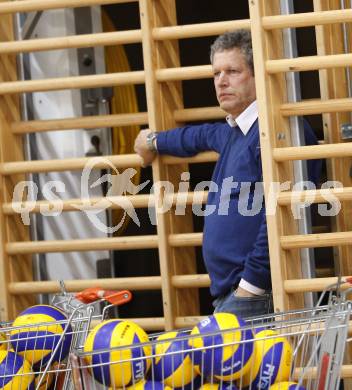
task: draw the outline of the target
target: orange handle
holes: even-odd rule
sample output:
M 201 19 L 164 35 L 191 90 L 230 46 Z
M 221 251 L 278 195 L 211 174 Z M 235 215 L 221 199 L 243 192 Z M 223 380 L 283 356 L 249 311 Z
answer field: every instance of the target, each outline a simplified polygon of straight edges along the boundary
M 120 305 L 128 302 L 132 299 L 132 295 L 130 291 L 126 290 L 118 291 L 118 292 L 110 290 L 105 290 L 99 287 L 91 287 L 93 288 L 88 288 L 76 294 L 75 298 L 79 300 L 83 303 L 87 304 L 103 299 L 112 304 L 116 305 Z
M 105 300 L 112 304 L 116 305 L 120 305 L 124 304 L 128 302 L 132 299 L 132 294 L 130 291 L 126 290 L 122 290 L 118 292 L 108 291 L 107 292 L 107 293 L 111 293 L 104 296 L 104 298 Z

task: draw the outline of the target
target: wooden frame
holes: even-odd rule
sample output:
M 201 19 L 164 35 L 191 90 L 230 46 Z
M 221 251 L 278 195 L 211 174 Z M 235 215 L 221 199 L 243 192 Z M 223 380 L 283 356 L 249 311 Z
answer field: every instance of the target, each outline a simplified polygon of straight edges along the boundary
M 8 313 L 13 313 L 17 310 L 21 310 L 34 302 L 34 297 L 27 294 L 23 294 L 14 300 L 8 288 L 8 282 L 29 281 L 33 279 L 31 260 L 28 255 L 18 254 L 14 256 L 10 256 L 5 249 L 8 242 L 15 241 L 29 240 L 29 233 L 28 228 L 23 225 L 18 215 L 11 217 L 6 216 L 1 209 L 0 214 L 1 251 L 0 258 L 0 317 L 2 321 L 8 319 Z M 20 161 L 24 159 L 22 144 L 22 139 L 11 132 L 11 123 L 19 121 L 20 115 L 19 100 L 17 96 L 0 96 L 0 155 L 1 161 Z M 4 54 L 0 59 L 0 66 L 1 82 L 16 82 L 17 77 L 16 62 L 15 56 L 10 54 Z M 23 174 L 14 174 L 10 177 L 0 176 L 0 204 L 11 202 L 15 184 L 24 179 Z M 10 41 L 14 39 L 12 18 L 7 15 L 2 17 L 2 28 L 0 32 L 0 41 Z
M 129 31 L 52 39 L 42 39 L 17 42 L 12 39 L 4 39 L 0 48 L 2 58 L 22 52 L 138 42 L 142 42 L 145 69 L 141 71 L 79 77 L 25 81 L 5 80 L 0 84 L 0 93 L 6 100 L 26 92 L 146 83 L 148 112 L 131 114 L 125 113 L 84 118 L 71 118 L 56 120 L 21 122 L 18 116 L 8 122 L 6 132 L 19 139 L 25 134 L 45 131 L 64 130 L 83 127 L 92 128 L 103 126 L 147 124 L 152 128 L 160 130 L 174 126 L 178 123 L 206 118 L 223 117 L 223 112 L 217 107 L 190 109 L 183 109 L 179 80 L 211 77 L 210 65 L 180 69 L 176 38 L 208 35 L 220 33 L 231 27 L 249 27 L 249 20 L 209 23 L 201 25 L 175 26 L 176 22 L 174 2 L 170 1 L 140 1 L 141 29 Z M 3 248 L 8 259 L 39 253 L 94 250 L 98 248 L 126 250 L 140 248 L 159 248 L 161 277 L 113 279 L 94 281 L 108 288 L 153 289 L 157 288 L 162 290 L 164 306 L 164 320 L 154 321 L 135 319 L 154 329 L 158 326 L 168 329 L 186 325 L 188 316 L 196 323 L 199 314 L 197 288 L 209 286 L 209 275 L 196 275 L 193 247 L 201 245 L 202 233 L 192 233 L 191 214 L 187 214 L 188 224 L 168 214 L 158 216 L 158 231 L 156 236 L 117 237 L 103 239 L 33 242 L 28 239 L 5 239 Z M 30 173 L 72 170 L 82 169 L 91 159 L 87 158 L 26 162 L 21 158 L 5 157 L 0 164 L 0 173 L 3 180 Z M 56 282 L 36 282 L 8 277 L 4 283 L 7 292 L 4 301 L 14 303 L 13 307 L 4 309 L 6 318 L 12 318 L 22 308 L 17 304 L 26 291 L 45 293 L 59 291 Z M 153 166 L 154 183 L 166 179 L 178 183 L 179 172 L 187 169 L 187 162 L 216 161 L 217 153 L 204 153 L 186 160 L 167 156 L 157 160 Z M 18 2 L 0 2 L 0 14 L 67 7 L 82 6 L 124 2 L 120 1 L 88 1 L 71 2 L 54 0 L 46 4 L 33 0 Z M 25 200 L 16 204 L 8 197 L 2 201 L 3 216 L 9 220 L 18 218 L 17 207 L 29 207 L 32 213 L 40 212 L 40 207 L 56 207 L 55 203 L 45 201 L 33 202 Z M 140 165 L 140 158 L 135 155 L 105 156 L 94 166 L 97 170 L 113 163 L 118 169 Z M 113 198 L 109 200 L 130 201 L 134 207 L 147 207 L 151 200 L 158 202 L 157 196 L 136 195 L 126 198 Z M 203 204 L 208 196 L 204 193 L 189 193 L 180 201 L 187 206 L 194 202 Z M 63 210 L 68 211 L 86 203 L 81 199 L 72 199 L 64 202 Z M 67 291 L 74 291 L 95 282 L 83 281 L 67 282 Z M 160 118 L 160 98 L 164 95 L 163 114 Z M 91 204 L 98 203 L 101 199 L 91 199 Z M 177 199 L 174 195 L 170 200 L 174 205 Z M 172 91 L 173 101 L 166 100 Z M 173 57 L 162 55 L 170 52 L 174 53 Z M 188 232 L 183 228 L 188 225 Z
M 260 0 L 250 2 L 250 19 L 182 26 L 177 26 L 174 0 L 139 0 L 141 28 L 137 30 L 90 35 L 16 42 L 10 35 L 0 41 L 0 62 L 3 78 L 0 84 L 2 146 L 10 142 L 16 146 L 11 150 L 1 149 L 0 175 L 2 184 L 1 213 L 2 254 L 0 266 L 3 271 L 1 308 L 4 318 L 10 319 L 31 301 L 24 292 L 43 293 L 56 292 L 60 287 L 54 282 L 33 282 L 30 270 L 29 254 L 61 251 L 79 251 L 103 249 L 159 248 L 160 276 L 145 278 L 125 278 L 73 281 L 66 282 L 68 291 L 75 291 L 97 283 L 107 288 L 150 289 L 162 289 L 164 318 L 134 319 L 148 330 L 166 329 L 194 325 L 199 319 L 196 289 L 210 285 L 208 275 L 197 275 L 194 263 L 194 247 L 202 244 L 202 234 L 193 232 L 189 224 L 175 218 L 172 213 L 158 215 L 157 235 L 84 240 L 32 242 L 14 210 L 18 205 L 11 203 L 12 187 L 28 173 L 82 169 L 89 160 L 85 158 L 39 162 L 23 162 L 21 139 L 24 134 L 48 131 L 123 125 L 146 125 L 155 130 L 162 130 L 189 121 L 223 118 L 225 114 L 217 107 L 207 107 L 184 109 L 181 96 L 180 80 L 212 77 L 210 65 L 180 68 L 177 39 L 214 35 L 234 28 L 252 28 L 256 73 L 263 76 L 257 78 L 264 174 L 265 183 L 291 179 L 290 161 L 298 159 L 352 157 L 352 146 L 336 138 L 331 146 L 327 137 L 326 144 L 293 148 L 288 141 L 288 116 L 321 113 L 347 112 L 351 110 L 352 98 L 327 94 L 324 99 L 306 102 L 286 103 L 284 73 L 291 70 L 330 69 L 342 68 L 352 64 L 352 54 L 320 52 L 318 58 L 283 59 L 278 48 L 282 48 L 281 29 L 288 27 L 322 25 L 352 20 L 352 12 L 336 10 L 281 16 L 271 2 Z M 351 241 L 351 227 L 343 231 L 299 236 L 294 223 L 289 217 L 288 206 L 304 198 L 316 203 L 324 200 L 324 190 L 306 192 L 282 192 L 278 194 L 278 213 L 268 219 L 275 307 L 281 310 L 302 307 L 302 293 L 308 291 L 317 291 L 332 281 L 328 277 L 308 281 L 301 278 L 299 262 L 295 256 L 299 247 L 348 246 Z M 40 121 L 21 122 L 18 109 L 17 95 L 26 92 L 133 84 L 146 83 L 148 112 Z M 53 49 L 132 43 L 142 42 L 145 69 L 140 71 L 45 80 L 17 81 L 14 58 L 15 53 Z M 12 31 L 11 13 L 47 9 L 127 2 L 132 0 L 52 0 L 46 3 L 39 0 L 18 0 L 9 2 L 0 2 L 0 16 L 8 25 L 7 31 Z M 177 183 L 181 172 L 187 168 L 187 163 L 217 161 L 216 153 L 203 153 L 193 158 L 182 159 L 166 156 L 155 161 L 153 168 L 153 181 L 168 180 Z M 121 169 L 141 164 L 137 155 L 120 156 L 104 156 L 96 168 L 103 168 L 109 162 Z M 188 193 L 181 202 L 189 206 L 194 200 L 200 204 L 206 201 L 207 193 Z M 150 198 L 142 194 L 125 198 L 135 207 L 147 207 Z M 352 200 L 352 185 L 345 181 L 346 187 L 334 193 L 343 202 Z M 32 213 L 40 212 L 40 206 L 49 206 L 49 201 L 20 203 L 31 208 Z M 80 199 L 64 201 L 64 212 L 85 203 Z M 25 264 L 28 269 L 27 278 L 19 278 L 18 264 Z M 283 129 L 286 139 L 278 139 L 272 129 Z M 343 270 L 346 275 L 352 271 L 346 266 Z M 159 195 L 152 198 L 155 203 L 160 202 Z M 292 221 L 288 226 L 283 219 Z M 93 204 L 102 199 L 93 199 Z
M 348 175 L 352 153 L 351 145 L 342 141 L 340 134 L 340 124 L 348 122 L 347 112 L 351 110 L 351 97 L 347 95 L 346 81 L 343 67 L 351 66 L 352 58 L 351 53 L 343 53 L 341 26 L 332 23 L 351 22 L 352 10 L 335 10 L 341 6 L 339 1 L 321 0 L 314 0 L 315 12 L 289 15 L 279 15 L 279 10 L 270 2 L 263 0 L 249 1 L 252 26 L 252 36 L 255 68 L 257 84 L 260 131 L 264 181 L 266 185 L 266 202 L 269 198 L 269 183 L 276 181 L 282 182 L 288 179 L 281 165 L 290 161 L 303 159 L 324 158 L 328 159 L 328 179 L 341 181 L 344 187 L 331 191 L 323 190 L 284 192 L 278 193 L 278 205 L 276 214 L 267 217 L 273 291 L 275 308 L 282 310 L 299 308 L 302 301 L 304 292 L 321 291 L 328 285 L 335 282 L 337 278 L 326 278 L 304 279 L 299 275 L 301 267 L 297 250 L 301 248 L 333 247 L 339 251 L 336 253 L 342 275 L 351 275 L 351 252 L 350 247 L 352 240 L 351 211 L 351 179 Z M 305 201 L 317 203 L 326 202 L 328 193 L 332 194 L 343 204 L 343 211 L 338 214 L 335 225 L 335 232 L 318 234 L 300 235 L 292 222 L 293 216 L 286 208 L 293 203 Z M 287 117 L 297 115 L 307 115 L 316 113 L 323 114 L 325 144 L 315 146 L 291 147 L 286 133 L 287 144 L 285 147 L 279 144 L 277 132 L 287 133 Z M 283 59 L 278 49 L 282 46 L 282 36 L 277 33 L 280 28 L 316 26 L 317 56 L 288 59 Z M 286 103 L 286 87 L 281 77 L 287 71 L 320 70 L 321 100 Z M 345 378 L 350 378 L 350 360 L 347 356 L 347 365 L 343 367 L 341 374 Z M 345 389 L 352 387 L 350 381 L 344 380 Z M 275 53 L 271 50 L 275 46 Z

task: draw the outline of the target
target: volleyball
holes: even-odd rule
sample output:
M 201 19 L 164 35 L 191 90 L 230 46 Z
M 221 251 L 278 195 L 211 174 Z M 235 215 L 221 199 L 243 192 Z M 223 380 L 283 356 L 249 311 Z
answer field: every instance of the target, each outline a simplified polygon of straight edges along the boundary
M 153 365 L 153 373 L 155 380 L 162 382 L 173 388 L 184 387 L 191 384 L 197 374 L 194 369 L 193 363 L 190 356 L 190 348 L 188 344 L 188 340 L 185 336 L 184 332 L 173 331 L 162 334 L 155 341 L 155 346 L 152 354 L 155 355 Z
M 127 390 L 170 390 L 172 389 L 168 386 L 162 383 L 157 381 L 143 380 L 138 382 L 133 385 L 128 387 Z
M 239 390 L 237 386 L 232 382 L 222 382 L 220 383 L 205 383 L 198 389 L 201 390 Z
M 305 387 L 299 386 L 297 383 L 293 382 L 280 382 L 275 384 L 270 387 L 270 390 L 306 390 Z
M 91 353 L 85 357 L 87 364 L 92 365 L 96 365 L 92 369 L 92 374 L 96 380 L 106 386 L 119 387 L 128 386 L 144 378 L 151 365 L 151 351 L 152 349 L 150 345 L 138 345 L 141 343 L 146 343 L 149 341 L 148 336 L 143 329 L 132 321 L 114 319 L 107 320 L 96 326 L 88 336 L 84 345 L 84 351 Z M 107 350 L 103 352 L 98 350 Z
M 67 325 L 67 318 L 64 312 L 54 306 L 44 305 L 35 305 L 23 311 L 15 320 L 12 325 L 15 329 L 12 330 L 10 336 L 11 344 L 16 353 L 24 357 L 36 370 L 45 365 L 52 358 L 51 363 L 60 362 L 67 356 L 70 349 L 72 338 L 72 329 L 70 325 Z M 57 351 L 52 356 L 52 354 L 65 331 L 65 335 Z
M 242 386 L 258 389 L 269 389 L 269 386 L 277 382 L 287 381 L 289 378 L 292 359 L 292 349 L 287 339 L 279 335 L 275 330 L 265 329 L 255 333 L 254 352 L 254 357 L 251 368 L 243 377 L 241 381 Z
M 253 332 L 249 329 L 240 329 L 246 324 L 242 319 L 234 314 L 228 313 L 216 313 L 203 320 L 192 329 L 189 345 L 193 348 L 191 355 L 197 370 L 206 377 L 212 376 L 225 381 L 229 381 L 237 379 L 248 371 L 252 362 L 253 354 Z
M 5 334 L 6 333 L 0 332 L 0 350 L 7 350 L 8 348 L 8 343 L 7 338 Z
M 4 390 L 16 389 L 17 390 L 34 390 L 34 375 L 32 371 L 31 365 L 21 356 L 11 351 L 6 351 L 0 350 L 0 388 Z
M 192 390 L 199 389 L 199 388 L 201 385 L 202 381 L 202 377 L 196 372 L 194 379 L 194 380 L 187 385 L 186 385 L 179 387 L 174 387 L 173 390 Z

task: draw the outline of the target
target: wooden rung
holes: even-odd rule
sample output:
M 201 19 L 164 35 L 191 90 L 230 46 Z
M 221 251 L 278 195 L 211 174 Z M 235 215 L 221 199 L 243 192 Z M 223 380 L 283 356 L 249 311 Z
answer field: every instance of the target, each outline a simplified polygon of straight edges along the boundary
M 332 144 L 318 145 L 314 145 L 294 147 L 274 148 L 273 151 L 273 157 L 276 162 L 279 162 L 295 160 L 301 160 L 318 159 L 327 158 L 352 157 L 352 143 L 345 142 L 345 143 Z
M 141 318 L 126 318 L 129 320 L 134 322 L 140 326 L 146 331 L 150 331 L 152 332 L 159 331 L 163 329 L 165 329 L 165 318 L 163 317 L 154 317 L 146 318 L 148 317 L 145 317 Z M 90 329 L 92 329 L 101 323 L 101 320 L 93 317 L 93 318 L 90 325 Z M 125 318 L 119 318 L 122 320 Z
M 338 10 L 314 12 L 299 13 L 287 15 L 283 15 L 265 16 L 262 19 L 262 27 L 267 30 L 288 28 L 291 27 L 303 27 L 335 23 L 352 22 L 352 9 L 344 9 L 342 10 Z
M 90 116 L 74 118 L 57 119 L 49 120 L 41 120 L 29 121 L 13 122 L 11 126 L 12 132 L 15 134 L 23 134 L 37 132 L 63 130 L 81 129 L 79 128 L 89 129 L 105 127 L 143 125 L 148 124 L 148 116 L 146 112 L 142 112 L 138 113 L 132 113 L 109 115 Z M 225 113 L 218 107 L 209 107 L 207 108 L 193 108 L 178 110 L 174 112 L 175 120 L 179 122 L 194 121 L 202 119 L 206 120 L 219 119 L 224 119 Z
M 169 242 L 170 246 L 175 247 L 188 247 L 201 246 L 202 244 L 203 234 L 201 233 L 182 233 L 180 234 L 170 234 L 169 237 Z
M 352 200 L 352 187 L 343 187 L 345 188 L 323 189 L 316 190 L 296 191 L 288 192 L 284 191 L 279 193 L 277 200 L 279 206 L 288 206 L 292 204 L 300 203 L 304 202 L 311 203 L 326 203 L 332 199 L 332 195 L 340 201 Z
M 329 286 L 337 282 L 337 276 L 333 277 L 317 278 L 307 279 L 285 280 L 284 283 L 284 288 L 287 293 L 292 294 L 302 292 L 317 292 L 322 291 Z M 352 286 L 348 283 L 343 282 L 340 289 L 346 290 Z M 344 280 L 347 277 L 343 277 Z
M 105 87 L 117 85 L 140 84 L 144 83 L 145 79 L 144 71 L 135 71 L 131 72 L 125 72 L 104 74 L 84 76 L 65 77 L 48 79 L 8 82 L 0 83 L 0 94 L 8 94 L 43 91 L 48 91 L 70 89 L 88 88 Z M 156 77 L 158 81 L 164 81 L 185 80 L 199 78 L 207 78 L 212 77 L 211 67 L 208 64 L 203 66 L 186 67 L 178 68 L 160 69 L 156 71 Z
M 146 331 L 158 331 L 162 329 L 165 329 L 165 318 L 163 317 L 154 317 L 146 318 L 142 317 L 144 318 L 128 318 L 129 321 L 132 321 L 137 324 L 141 327 Z
M 293 336 L 293 334 L 298 335 L 302 334 L 302 332 L 307 331 L 307 325 L 310 332 L 314 332 L 316 335 L 323 334 L 326 329 L 326 319 L 324 319 L 311 322 L 309 326 L 305 320 L 303 323 L 298 323 L 289 327 L 289 331 Z M 286 334 L 288 330 L 286 326 L 282 326 L 281 323 L 277 331 L 281 334 Z M 351 335 L 352 333 L 352 321 L 349 320 L 347 324 L 346 323 L 348 334 Z M 281 313 L 281 318 L 285 320 L 284 314 L 286 312 Z M 306 311 L 301 314 L 306 315 L 310 313 Z M 305 309 L 303 308 L 299 308 L 298 311 Z M 301 368 L 297 365 L 298 370 Z M 279 316 L 280 318 L 280 311 Z
M 216 36 L 221 34 L 227 31 L 238 29 L 250 29 L 250 19 L 244 19 L 242 20 L 236 20 L 216 22 L 183 25 L 162 27 L 158 27 L 153 29 L 152 33 L 153 39 L 158 40 L 166 40 L 179 39 L 199 37 L 210 36 Z
M 303 368 L 299 367 L 295 369 L 293 373 L 293 379 L 297 381 L 298 380 L 304 375 L 303 377 L 309 379 L 309 380 L 317 378 L 318 373 L 316 367 L 311 367 L 307 368 L 306 367 L 303 375 Z M 343 365 L 341 366 L 341 370 L 340 372 L 341 378 L 352 378 L 352 365 Z M 350 333 L 350 329 L 349 329 L 349 333 Z M 351 328 L 351 324 L 350 327 L 348 327 Z
M 142 38 L 141 30 L 128 30 L 124 31 L 109 32 L 92 34 L 86 34 L 71 36 L 37 39 L 33 39 L 0 43 L 0 53 L 15 53 L 74 48 L 119 45 L 137 43 L 141 42 Z M 153 38 L 157 40 L 179 39 L 217 35 L 229 30 L 233 29 L 250 27 L 250 22 L 248 18 L 245 20 L 228 21 L 194 24 L 162 27 L 154 28 L 152 32 Z
M 147 331 L 154 331 L 166 328 L 165 327 L 165 317 L 159 317 L 155 318 L 154 317 L 150 318 L 127 318 L 136 323 L 140 326 Z M 175 327 L 179 329 L 191 328 L 198 324 L 198 323 L 206 318 L 206 316 L 189 316 L 185 317 L 175 317 Z
M 15 174 L 55 172 L 66 171 L 81 170 L 94 160 L 95 162 L 93 169 L 111 168 L 111 165 L 117 168 L 140 167 L 142 160 L 137 154 L 126 154 L 124 155 L 119 155 L 92 157 L 72 158 L 73 159 L 42 160 L 11 162 L 0 164 L 0 174 L 7 176 Z M 181 158 L 169 156 L 164 156 L 160 157 L 165 164 L 173 165 L 183 163 L 195 163 L 212 162 L 217 160 L 218 154 L 214 152 L 203 152 L 194 157 L 185 158 Z
M 47 1 L 37 0 L 17 0 L 15 1 L 5 1 L 0 3 L 0 14 L 5 14 L 21 12 L 27 12 L 47 10 L 52 9 L 81 7 L 99 5 L 126 3 L 137 2 L 137 0 L 51 0 Z
M 128 318 L 128 320 L 132 321 L 141 326 L 144 330 L 149 331 L 157 331 L 161 329 L 165 329 L 165 317 L 154 317 L 148 318 L 142 317 L 144 318 Z M 191 328 L 198 324 L 201 321 L 207 317 L 205 316 L 189 316 L 185 317 L 175 317 L 175 327 L 179 329 Z M 92 327 L 96 326 L 99 322 L 92 320 Z
M 284 116 L 300 116 L 317 114 L 337 112 L 341 112 L 352 111 L 352 98 L 343 98 L 339 99 L 319 100 L 318 99 L 306 100 L 301 102 L 293 103 L 285 103 L 280 106 L 280 113 Z
M 314 70 L 322 69 L 343 67 L 352 66 L 352 54 L 348 53 L 349 54 L 341 54 L 321 56 L 311 56 L 288 59 L 270 60 L 266 61 L 265 66 L 267 73 L 272 74 L 283 72 L 288 72 L 292 71 L 296 72 Z
M 4 203 L 2 207 L 4 215 L 13 215 L 17 214 L 17 210 L 24 209 L 31 213 L 40 213 L 42 209 L 49 210 L 72 211 L 98 210 L 106 207 L 107 203 L 109 209 L 122 209 L 141 208 L 148 207 L 148 202 L 151 202 L 150 197 L 155 198 L 151 195 L 142 194 L 140 195 L 98 197 L 87 199 L 76 199 L 60 200 L 46 201 L 48 200 L 32 201 L 18 202 Z
M 332 232 L 334 233 L 311 234 L 304 235 L 300 235 L 280 236 L 280 242 L 282 249 L 289 250 L 289 249 L 306 248 L 329 247 L 333 247 L 341 245 L 351 245 L 352 241 L 352 232 Z
M 206 318 L 206 316 L 187 316 L 183 317 L 176 317 L 175 320 L 175 327 L 178 328 L 184 329 L 187 328 L 191 328 L 198 324 L 198 323 Z
M 145 290 L 156 290 L 161 289 L 161 276 L 150 276 L 146 277 L 142 277 L 107 278 L 97 279 L 69 280 L 65 281 L 65 285 L 67 292 L 76 292 L 94 286 L 98 286 L 104 289 L 117 290 L 127 289 L 132 291 Z M 60 287 L 57 281 L 32 281 L 30 282 L 12 282 L 8 284 L 9 293 L 13 295 L 20 295 L 25 294 L 29 291 L 34 294 L 39 294 L 48 293 L 52 294 L 60 292 Z M 197 274 L 195 275 L 175 275 L 171 278 L 173 286 L 177 288 L 196 288 L 209 287 L 210 282 L 208 274 Z
M 14 122 L 11 125 L 12 132 L 15 134 L 22 134 L 61 130 L 84 129 L 89 129 L 110 127 L 119 126 L 131 126 L 148 124 L 148 116 L 146 112 L 141 112 L 137 113 L 132 113 L 109 115 L 88 116 L 84 117 L 71 118 L 47 120 L 38 120 Z
M 156 70 L 156 77 L 159 82 L 171 81 L 188 80 L 207 78 L 213 77 L 213 73 L 211 65 L 202 65 L 198 66 L 180 67 L 160 69 Z
M 148 124 L 148 118 L 147 113 L 142 112 L 140 113 L 134 113 L 110 115 L 105 115 L 86 117 L 60 119 L 13 122 L 11 127 L 14 134 L 23 134 L 35 132 L 62 130 L 68 130 L 80 128 L 90 129 L 102 127 L 125 126 L 141 125 Z M 192 121 L 220 119 L 224 120 L 225 114 L 219 107 L 206 107 L 202 108 L 192 108 L 175 110 L 174 115 L 176 122 L 188 122 Z
M 224 120 L 226 113 L 222 111 L 220 107 L 203 107 L 201 108 L 193 108 L 174 110 L 174 117 L 176 122 L 180 122 L 197 121 L 202 120 L 206 121 L 207 120 L 220 119 Z
M 56 37 L 52 38 L 32 39 L 16 41 L 0 42 L 0 53 L 19 53 L 61 49 L 76 48 L 119 45 L 141 42 L 142 36 L 140 30 L 128 30 L 124 31 L 109 32 L 90 34 L 84 34 L 73 36 Z
M 143 249 L 148 249 L 157 248 L 159 239 L 157 235 L 145 235 L 143 236 L 131 236 L 121 237 L 99 238 L 68 240 L 57 240 L 17 242 L 10 242 L 6 244 L 6 253 L 10 255 L 24 254 L 47 253 L 70 252 L 106 250 L 120 250 Z M 176 247 L 185 247 L 202 245 L 202 233 L 185 233 L 183 234 L 173 234 L 169 236 L 169 245 Z
M 120 85 L 143 84 L 145 80 L 144 71 L 134 71 L 130 72 L 124 72 L 104 74 L 83 76 L 79 76 L 55 78 L 51 78 L 36 80 L 17 81 L 0 83 L 0 95 L 30 92 L 46 91 L 50 91 L 70 89 L 95 88 L 100 87 L 106 87 Z
M 69 280 L 65 281 L 65 287 L 68 292 L 77 292 L 93 286 L 98 286 L 103 289 L 118 290 L 128 289 L 132 291 L 143 290 L 159 290 L 161 287 L 161 276 L 149 276 L 147 277 L 134 277 L 112 278 L 93 279 L 73 280 Z M 13 295 L 20 295 L 25 294 L 29 291 L 34 294 L 39 294 L 48 293 L 52 294 L 60 292 L 60 287 L 58 281 L 32 281 L 30 282 L 12 282 L 8 284 L 9 293 Z
M 118 168 L 124 168 L 140 166 L 142 159 L 136 154 L 126 154 L 124 155 L 117 155 L 93 157 L 88 157 L 65 159 L 24 161 L 18 162 L 11 162 L 0 164 L 0 174 L 5 175 L 10 175 L 24 173 L 40 173 L 58 171 L 56 172 L 63 171 L 80 170 L 82 169 L 94 160 L 95 162 L 94 169 L 112 168 L 111 166 Z
M 162 156 L 162 160 L 164 164 L 170 165 L 174 165 L 186 163 L 190 164 L 191 163 L 196 163 L 213 162 L 217 161 L 219 156 L 218 153 L 214 152 L 202 152 L 193 157 L 185 158 L 170 156 Z
M 107 206 L 110 209 L 122 209 L 127 210 L 133 208 L 147 208 L 151 202 L 155 203 L 155 196 L 146 194 L 141 194 L 139 195 L 109 196 L 110 197 L 98 197 L 87 199 L 79 199 L 57 200 L 49 201 L 45 200 L 4 203 L 2 207 L 4 215 L 13 215 L 18 213 L 18 210 L 28 210 L 29 213 L 38 213 L 42 210 L 77 211 L 106 209 Z M 171 194 L 165 194 L 163 203 L 175 206 L 176 204 L 179 206 L 195 204 L 205 204 L 208 195 L 208 191 L 197 191 L 195 192 L 188 192 L 185 198 L 183 194 L 178 195 L 177 193 Z
M 152 249 L 158 247 L 158 236 L 154 235 L 147 235 L 143 236 L 132 236 L 120 237 L 98 238 L 67 240 L 57 240 L 37 241 L 33 242 L 29 241 L 25 242 L 10 242 L 6 244 L 6 251 L 9 255 L 24 254 L 47 253 L 72 252 L 106 250 L 120 250 L 143 249 Z
M 161 329 L 165 329 L 165 318 L 163 317 L 152 317 L 148 318 L 144 317 L 142 318 L 129 318 L 127 319 L 134 322 L 137 324 L 147 331 L 160 331 Z M 93 318 L 91 322 L 91 329 L 101 323 L 101 320 L 95 319 Z
M 171 281 L 172 279 L 172 285 L 177 288 L 196 288 L 209 287 L 210 285 L 210 279 L 208 274 L 198 274 L 194 275 L 176 275 L 172 276 Z

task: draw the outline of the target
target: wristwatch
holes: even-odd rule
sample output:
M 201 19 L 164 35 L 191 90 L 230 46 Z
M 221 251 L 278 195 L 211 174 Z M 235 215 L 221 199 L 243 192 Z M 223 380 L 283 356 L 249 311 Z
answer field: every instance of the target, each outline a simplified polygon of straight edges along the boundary
M 157 149 L 155 145 L 155 141 L 157 137 L 157 132 L 151 132 L 147 135 L 146 139 L 146 143 L 149 150 L 153 152 L 157 152 Z

